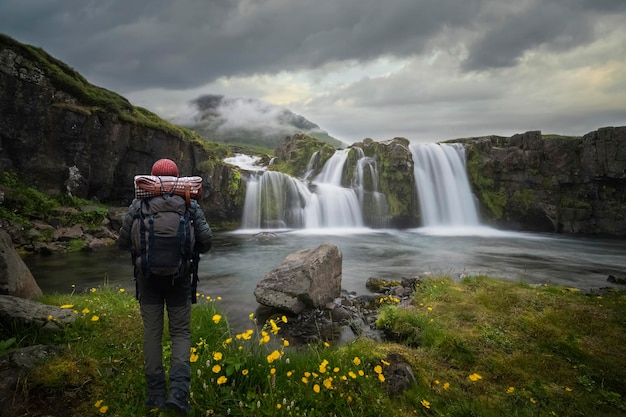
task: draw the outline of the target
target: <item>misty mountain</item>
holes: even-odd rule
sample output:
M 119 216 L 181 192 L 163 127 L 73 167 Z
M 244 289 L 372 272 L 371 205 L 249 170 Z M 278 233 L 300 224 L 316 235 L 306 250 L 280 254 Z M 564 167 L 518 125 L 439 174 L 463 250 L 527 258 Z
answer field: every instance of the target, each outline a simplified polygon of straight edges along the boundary
M 286 136 L 291 136 L 295 134 L 305 134 L 338 148 L 346 145 L 342 142 L 331 136 L 317 125 L 303 117 L 288 110 L 259 100 L 247 98 L 233 98 L 220 95 L 203 95 L 189 102 L 196 112 L 184 122 L 180 120 L 176 123 L 198 133 L 203 139 L 235 145 L 251 145 L 271 149 L 277 148 L 284 140 Z

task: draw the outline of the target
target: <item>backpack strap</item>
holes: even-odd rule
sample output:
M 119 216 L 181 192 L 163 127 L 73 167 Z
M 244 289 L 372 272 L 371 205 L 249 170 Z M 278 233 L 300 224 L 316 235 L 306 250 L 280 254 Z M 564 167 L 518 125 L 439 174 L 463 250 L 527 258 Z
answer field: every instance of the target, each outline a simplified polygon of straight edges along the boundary
M 141 266 L 142 272 L 145 278 L 149 278 L 150 270 L 148 266 L 148 262 L 149 256 L 146 249 L 148 246 L 146 240 L 146 235 L 145 218 L 143 213 L 143 209 L 144 203 L 147 207 L 149 204 L 146 200 L 142 200 L 140 207 L 137 213 L 135 214 L 135 218 L 139 219 L 140 235 L 140 248 Z M 150 234 L 152 240 L 153 238 L 153 216 L 151 216 L 151 232 Z
M 188 264 L 192 259 L 191 236 L 192 219 L 191 221 L 189 210 L 186 210 L 184 214 L 179 217 L 178 239 L 180 243 L 180 252 L 182 261 L 178 272 L 178 276 L 182 276 L 186 275 Z

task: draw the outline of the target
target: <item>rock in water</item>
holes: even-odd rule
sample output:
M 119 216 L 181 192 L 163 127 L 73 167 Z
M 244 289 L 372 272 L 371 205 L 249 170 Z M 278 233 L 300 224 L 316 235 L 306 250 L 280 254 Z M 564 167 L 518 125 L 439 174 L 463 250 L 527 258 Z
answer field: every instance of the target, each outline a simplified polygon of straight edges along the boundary
M 314 249 L 307 249 L 296 252 L 287 256 L 277 268 L 267 274 L 257 285 L 254 294 L 258 302 L 263 305 L 298 314 L 307 309 L 314 308 L 322 308 L 328 303 L 340 296 L 341 290 L 342 262 L 342 253 L 336 246 L 325 243 Z

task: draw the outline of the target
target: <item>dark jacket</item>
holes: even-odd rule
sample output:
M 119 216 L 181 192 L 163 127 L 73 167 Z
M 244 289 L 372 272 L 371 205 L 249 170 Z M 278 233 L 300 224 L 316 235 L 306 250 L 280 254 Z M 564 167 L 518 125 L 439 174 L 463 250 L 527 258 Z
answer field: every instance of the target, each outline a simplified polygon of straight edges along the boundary
M 195 237 L 195 251 L 199 253 L 204 253 L 210 250 L 212 245 L 212 232 L 207 222 L 204 214 L 197 201 L 192 199 L 189 210 L 191 218 L 193 222 Z M 136 215 L 141 207 L 141 199 L 134 199 L 131 204 L 125 217 L 121 228 L 119 232 L 118 247 L 123 250 L 131 250 L 132 243 L 131 240 L 131 233 L 132 225 Z M 149 198 L 163 198 L 159 196 Z M 179 196 L 174 197 L 183 199 Z

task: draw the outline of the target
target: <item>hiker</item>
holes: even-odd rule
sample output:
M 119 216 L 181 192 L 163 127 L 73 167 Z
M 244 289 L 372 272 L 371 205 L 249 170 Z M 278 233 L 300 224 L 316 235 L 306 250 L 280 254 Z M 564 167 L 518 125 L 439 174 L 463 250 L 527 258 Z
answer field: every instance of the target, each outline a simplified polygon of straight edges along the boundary
M 190 365 L 189 361 L 191 344 L 190 324 L 191 316 L 191 305 L 195 300 L 199 254 L 210 250 L 212 242 L 212 233 L 202 210 L 196 200 L 185 198 L 170 191 L 144 198 L 135 198 L 130 205 L 119 233 L 118 245 L 120 249 L 132 251 L 137 293 L 144 327 L 144 362 L 148 397 L 145 402 L 148 407 L 163 409 L 167 407 L 186 414 L 191 410 L 187 398 L 190 382 Z M 163 361 L 162 342 L 164 322 L 164 305 L 167 310 L 171 343 L 170 389 L 168 397 Z M 159 177 L 178 177 L 178 167 L 171 159 L 160 159 L 152 166 L 151 175 Z M 176 223 L 168 229 L 179 230 L 173 236 L 158 238 L 167 227 L 162 226 L 167 220 Z M 193 283 L 191 277 L 195 267 Z M 189 246 L 185 254 L 184 246 Z

